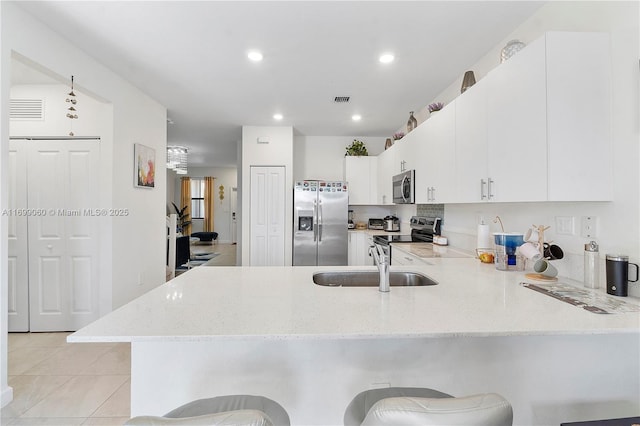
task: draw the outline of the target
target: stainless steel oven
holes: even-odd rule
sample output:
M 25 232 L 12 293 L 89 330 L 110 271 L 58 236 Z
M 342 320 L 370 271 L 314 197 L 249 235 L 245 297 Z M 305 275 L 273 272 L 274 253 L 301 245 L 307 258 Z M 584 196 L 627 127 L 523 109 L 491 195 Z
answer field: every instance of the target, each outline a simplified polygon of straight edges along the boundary
M 386 255 L 388 255 L 391 261 L 393 253 L 392 245 L 399 243 L 432 243 L 434 235 L 440 235 L 442 219 L 438 217 L 433 217 L 413 216 L 410 220 L 411 234 L 407 235 L 398 234 L 392 235 L 389 234 L 373 236 L 373 242 L 383 247 Z
M 409 171 L 393 176 L 392 180 L 393 203 L 398 204 L 414 204 L 415 202 L 414 192 L 415 184 L 415 170 L 409 170 Z

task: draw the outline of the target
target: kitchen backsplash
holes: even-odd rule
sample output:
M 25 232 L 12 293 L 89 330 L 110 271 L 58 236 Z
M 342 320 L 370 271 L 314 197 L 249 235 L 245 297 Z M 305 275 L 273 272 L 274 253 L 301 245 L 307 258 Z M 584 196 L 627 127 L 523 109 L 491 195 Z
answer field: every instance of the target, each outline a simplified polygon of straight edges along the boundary
M 438 217 L 444 219 L 444 204 L 429 204 L 425 205 L 421 204 L 417 204 L 417 215 L 419 216 L 434 217 Z

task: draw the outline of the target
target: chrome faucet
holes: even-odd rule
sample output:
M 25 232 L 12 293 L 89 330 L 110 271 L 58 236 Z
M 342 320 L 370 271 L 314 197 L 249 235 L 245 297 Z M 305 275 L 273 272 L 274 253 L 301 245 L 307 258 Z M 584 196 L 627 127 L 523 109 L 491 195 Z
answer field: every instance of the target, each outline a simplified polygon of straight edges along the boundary
M 389 275 L 389 256 L 385 254 L 384 250 L 381 245 L 377 244 L 369 248 L 369 253 L 374 259 L 379 271 L 379 292 L 390 292 Z

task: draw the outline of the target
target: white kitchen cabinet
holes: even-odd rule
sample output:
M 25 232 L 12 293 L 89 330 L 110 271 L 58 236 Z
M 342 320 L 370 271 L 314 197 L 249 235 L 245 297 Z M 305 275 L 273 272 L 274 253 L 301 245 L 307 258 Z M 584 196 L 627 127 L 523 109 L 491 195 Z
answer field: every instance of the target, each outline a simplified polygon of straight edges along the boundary
M 545 49 L 545 41 L 543 37 L 531 43 L 523 50 L 495 69 L 486 77 L 488 94 L 487 103 L 487 171 L 486 198 L 490 201 L 545 201 L 547 197 L 547 169 L 546 88 Z
M 377 167 L 377 176 L 376 180 L 377 184 L 377 205 L 393 205 L 392 182 L 392 176 L 398 173 L 394 173 L 395 149 L 395 145 L 377 156 L 378 160 Z
M 608 33 L 551 32 L 546 34 L 547 88 L 548 177 L 548 201 L 604 201 L 613 200 L 613 176 L 612 139 L 610 38 Z
M 455 113 L 456 106 L 454 101 L 438 112 L 430 117 L 411 133 L 416 135 L 413 151 L 413 156 L 416 160 L 415 173 L 415 185 L 416 203 L 422 204 L 437 203 L 446 203 L 455 201 L 456 195 L 455 122 L 456 118 Z
M 487 201 L 486 194 L 486 182 L 488 178 L 487 151 L 487 79 L 482 79 L 473 86 L 466 90 L 464 94 L 456 99 L 455 140 L 456 184 L 456 202 L 476 202 Z
M 415 149 L 417 145 L 417 129 L 404 136 L 402 139 L 395 141 L 391 151 L 394 157 L 392 168 L 392 176 L 414 169 L 415 169 L 416 165 Z
M 377 170 L 378 158 L 375 156 L 344 156 L 344 180 L 348 182 L 349 186 L 349 205 L 372 205 L 377 204 Z
M 371 264 L 368 260 L 369 237 L 366 232 L 358 231 L 348 231 L 348 266 L 363 266 Z
M 611 121 L 609 38 L 605 33 L 581 33 L 551 32 L 532 43 L 495 69 L 456 100 L 456 142 L 457 202 L 495 201 L 500 202 L 558 201 L 604 201 L 612 199 Z

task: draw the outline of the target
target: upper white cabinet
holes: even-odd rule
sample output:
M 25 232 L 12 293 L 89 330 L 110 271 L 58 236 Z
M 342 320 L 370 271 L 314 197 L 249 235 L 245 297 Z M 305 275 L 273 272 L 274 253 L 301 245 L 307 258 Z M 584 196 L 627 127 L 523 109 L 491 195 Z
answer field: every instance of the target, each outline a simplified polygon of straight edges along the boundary
M 378 157 L 378 173 L 376 177 L 377 187 L 377 204 L 382 205 L 388 205 L 393 204 L 392 183 L 392 176 L 398 173 L 395 168 L 395 157 L 394 152 L 397 146 L 395 145 L 376 156 Z
M 414 168 L 416 177 L 416 203 L 438 203 L 577 201 L 612 201 L 613 174 L 611 122 L 611 67 L 609 34 L 602 33 L 549 32 L 497 67 L 456 99 L 378 156 L 377 173 L 371 174 L 371 182 L 377 182 L 376 204 L 392 204 L 391 176 Z
M 486 196 L 489 201 L 545 201 L 547 197 L 547 152 L 546 107 L 547 93 L 545 79 L 545 42 L 544 38 L 531 43 L 523 50 L 495 69 L 486 77 L 487 93 L 487 171 Z
M 447 203 L 456 201 L 456 166 L 455 137 L 456 103 L 452 102 L 438 112 L 430 116 L 427 121 L 409 134 L 415 136 L 413 156 L 416 160 L 415 173 L 415 185 L 416 203 L 424 204 L 431 203 Z
M 495 69 L 456 100 L 456 130 L 457 202 L 499 201 L 504 202 L 535 201 L 604 201 L 612 199 L 610 55 L 608 35 L 603 33 L 581 33 L 551 32 L 532 43 Z
M 378 204 L 377 195 L 377 174 L 378 158 L 375 156 L 344 156 L 344 180 L 348 182 L 349 186 L 349 205 L 373 205 Z
M 392 175 L 399 174 L 416 168 L 417 159 L 415 153 L 415 141 L 416 143 L 415 132 L 418 130 L 416 129 L 406 135 L 401 139 L 395 141 L 391 151 L 393 154 L 394 158 L 392 166 Z
M 476 202 L 487 201 L 487 187 L 488 171 L 487 158 L 488 154 L 487 141 L 487 82 L 485 78 L 466 90 L 464 94 L 456 99 L 455 159 L 456 163 L 456 201 L 463 202 Z
M 602 201 L 613 200 L 613 188 L 611 76 L 610 36 L 606 33 L 550 32 L 546 36 L 547 86 L 548 179 L 548 201 Z

